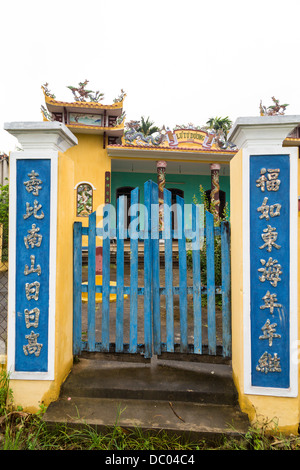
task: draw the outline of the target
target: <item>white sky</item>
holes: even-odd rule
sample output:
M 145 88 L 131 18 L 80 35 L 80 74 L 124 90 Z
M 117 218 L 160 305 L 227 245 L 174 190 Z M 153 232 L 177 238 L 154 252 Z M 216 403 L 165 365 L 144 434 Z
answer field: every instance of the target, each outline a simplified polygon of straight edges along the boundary
M 41 0 L 0 0 L 0 58 L 1 62 L 0 85 L 0 150 L 7 153 L 15 148 L 16 140 L 3 130 L 4 122 L 21 121 L 41 121 L 40 108 L 44 101 L 41 85 L 46 82 L 58 100 L 73 101 L 73 96 L 67 85 L 77 86 L 79 81 L 89 80 L 88 88 L 105 93 L 104 103 L 110 104 L 123 87 L 127 94 L 124 106 L 128 120 L 150 116 L 156 125 L 174 127 L 178 124 L 204 125 L 210 117 L 229 116 L 233 121 L 240 116 L 258 116 L 260 99 L 266 107 L 272 104 L 271 97 L 275 96 L 282 103 L 290 103 L 285 114 L 300 114 L 300 0 L 214 0 L 210 2 L 201 0 L 125 0 L 52 0 L 48 2 Z

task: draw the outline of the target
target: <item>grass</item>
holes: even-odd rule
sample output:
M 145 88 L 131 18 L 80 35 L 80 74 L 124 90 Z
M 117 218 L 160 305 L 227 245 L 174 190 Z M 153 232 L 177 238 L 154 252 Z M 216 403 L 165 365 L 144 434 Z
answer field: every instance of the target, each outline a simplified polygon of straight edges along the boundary
M 72 428 L 64 424 L 49 428 L 43 419 L 45 407 L 41 406 L 39 412 L 34 414 L 24 412 L 13 407 L 13 398 L 9 386 L 9 378 L 4 370 L 0 371 L 0 450 L 36 450 L 41 451 L 62 450 L 66 451 L 75 450 L 151 451 L 168 451 L 172 450 L 181 451 L 216 450 L 300 450 L 300 437 L 295 435 L 285 436 L 274 430 L 271 434 L 268 430 L 270 425 L 266 422 L 263 426 L 250 428 L 246 434 L 238 439 L 224 437 L 218 442 L 210 443 L 203 440 L 191 441 L 179 436 L 170 436 L 164 431 L 155 434 L 143 432 L 139 429 L 129 430 L 119 426 L 117 420 L 114 428 L 107 428 L 106 432 L 99 433 L 92 427 L 88 425 L 78 428 Z
M 170 437 L 164 432 L 153 435 L 144 433 L 138 429 L 130 431 L 126 429 L 116 426 L 112 428 L 108 428 L 106 433 L 98 433 L 91 427 L 87 425 L 79 429 L 73 428 L 60 424 L 53 428 L 48 428 L 43 420 L 41 415 L 29 414 L 18 411 L 9 413 L 0 422 L 0 450 L 64 450 L 68 451 L 73 450 L 112 450 L 116 451 L 133 450 L 199 450 L 203 447 L 203 443 L 196 443 L 185 441 L 181 438 L 177 436 Z
M 87 425 L 79 429 L 74 429 L 61 424 L 50 430 L 43 420 L 41 415 L 23 413 L 19 411 L 6 414 L 0 425 L 0 450 L 63 450 L 67 451 L 74 450 L 107 450 L 122 451 L 153 450 L 168 451 L 172 450 L 183 451 L 214 450 L 300 450 L 300 438 L 296 436 L 283 437 L 278 434 L 269 435 L 260 430 L 250 429 L 244 437 L 238 440 L 234 439 L 223 438 L 220 442 L 213 445 L 204 441 L 194 442 L 185 440 L 177 436 L 170 436 L 163 432 L 154 435 L 145 433 L 137 429 L 130 431 L 120 427 L 116 426 L 105 433 L 98 433 L 91 427 Z

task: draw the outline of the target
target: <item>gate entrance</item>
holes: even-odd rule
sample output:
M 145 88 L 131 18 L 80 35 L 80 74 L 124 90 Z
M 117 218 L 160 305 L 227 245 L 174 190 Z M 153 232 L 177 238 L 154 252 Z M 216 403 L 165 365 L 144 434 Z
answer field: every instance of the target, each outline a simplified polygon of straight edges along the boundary
M 164 205 L 159 207 L 158 184 L 148 180 L 144 186 L 144 204 L 139 204 L 139 188 L 131 191 L 130 220 L 126 223 L 124 196 L 120 196 L 117 201 L 117 216 L 111 212 L 115 209 L 107 204 L 103 209 L 102 227 L 96 226 L 96 213 L 90 214 L 88 227 L 83 227 L 81 222 L 74 222 L 74 315 L 73 334 L 74 340 L 73 353 L 78 356 L 83 352 L 95 352 L 121 354 L 130 356 L 138 355 L 148 361 L 154 354 L 160 358 L 210 360 L 227 361 L 231 354 L 230 268 L 229 223 L 224 221 L 215 227 L 213 215 L 207 211 L 205 215 L 205 226 L 200 220 L 199 207 L 194 204 L 185 204 L 183 198 L 176 196 L 176 208 L 172 203 L 172 193 L 164 188 Z M 96 248 L 99 243 L 102 247 L 102 273 L 96 273 Z M 82 263 L 82 236 L 88 237 L 88 257 L 87 266 Z M 178 223 L 175 231 L 172 225 L 172 215 L 175 209 Z

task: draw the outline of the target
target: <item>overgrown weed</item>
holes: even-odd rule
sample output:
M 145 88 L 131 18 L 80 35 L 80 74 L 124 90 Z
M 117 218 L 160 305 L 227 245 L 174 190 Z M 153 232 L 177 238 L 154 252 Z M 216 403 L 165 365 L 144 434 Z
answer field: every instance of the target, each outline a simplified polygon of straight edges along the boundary
M 4 414 L 7 410 L 9 405 L 12 401 L 12 392 L 9 386 L 9 375 L 6 371 L 6 370 L 1 367 L 0 368 L 0 416 Z

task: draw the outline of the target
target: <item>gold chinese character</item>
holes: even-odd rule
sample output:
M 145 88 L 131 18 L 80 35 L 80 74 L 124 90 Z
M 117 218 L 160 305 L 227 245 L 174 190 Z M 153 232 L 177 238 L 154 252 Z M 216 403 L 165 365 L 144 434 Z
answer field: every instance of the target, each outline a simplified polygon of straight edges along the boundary
M 263 259 L 260 260 L 261 263 L 263 267 L 258 269 L 258 271 L 262 273 L 259 277 L 260 282 L 265 282 L 265 280 L 268 280 L 273 287 L 276 287 L 279 281 L 281 281 L 280 274 L 282 274 L 281 267 L 277 260 L 270 257 L 267 262 Z
M 25 285 L 25 289 L 26 297 L 28 300 L 35 299 L 33 300 L 38 300 L 39 296 L 40 284 L 38 281 L 36 281 L 32 283 L 26 283 Z
M 276 249 L 280 249 L 280 246 L 275 243 L 276 239 L 277 241 L 278 233 L 274 231 L 277 229 L 268 225 L 266 229 L 263 229 L 264 234 L 260 234 L 265 244 L 258 248 L 262 249 L 266 247 L 268 252 L 271 252 L 273 245 Z
M 37 202 L 39 201 L 35 200 L 34 201 L 34 207 L 31 207 L 29 202 L 26 202 L 26 214 L 23 215 L 23 218 L 26 219 L 33 215 L 35 219 L 42 219 L 44 218 L 44 214 L 42 210 L 38 216 L 38 212 L 42 207 L 42 205 Z
M 257 211 L 262 213 L 259 218 L 261 219 L 266 218 L 264 219 L 269 220 L 270 217 L 275 217 L 280 215 L 281 204 L 277 203 L 271 206 L 267 205 L 268 199 L 268 197 L 265 197 L 261 206 L 257 208 Z
M 256 366 L 256 370 L 260 372 L 264 372 L 266 374 L 269 372 L 281 372 L 280 359 L 277 353 L 274 353 L 274 357 L 266 351 L 265 351 L 258 361 L 258 365 Z
M 262 168 L 260 172 L 261 176 L 256 180 L 256 186 L 261 189 L 262 193 L 263 192 L 267 189 L 267 191 L 278 191 L 281 182 L 278 178 L 280 170 L 281 169 L 270 169 Z
M 281 335 L 276 333 L 276 328 L 277 324 L 275 323 L 271 324 L 270 320 L 268 318 L 267 320 L 263 327 L 261 328 L 263 332 L 263 335 L 259 336 L 260 341 L 261 340 L 268 339 L 269 343 L 270 348 L 271 347 L 273 343 L 273 338 L 281 338 Z
M 39 276 L 41 273 L 41 269 L 40 265 L 37 265 L 36 269 L 35 266 L 35 256 L 33 255 L 30 256 L 31 263 L 31 267 L 29 268 L 27 264 L 25 265 L 24 274 L 27 275 L 31 273 L 37 273 Z
M 270 313 L 273 314 L 274 312 L 274 308 L 282 308 L 282 305 L 279 303 L 277 303 L 277 293 L 271 294 L 270 291 L 267 291 L 267 292 L 263 298 L 262 296 L 262 300 L 264 300 L 265 304 L 261 306 L 260 305 L 260 309 L 270 309 Z
M 26 328 L 28 328 L 32 327 L 37 328 L 39 324 L 39 320 L 40 310 L 37 308 L 35 308 L 31 310 L 25 309 L 24 312 L 25 316 L 25 320 Z
M 29 354 L 30 355 L 34 354 L 37 358 L 40 354 L 40 352 L 43 345 L 37 342 L 37 338 L 39 337 L 39 334 L 32 331 L 30 334 L 25 336 L 25 337 L 28 341 L 28 345 L 23 345 L 23 351 L 26 356 Z
M 39 195 L 39 190 L 42 189 L 41 183 L 43 182 L 41 180 L 37 178 L 40 175 L 33 170 L 27 175 L 31 178 L 29 180 L 24 182 L 27 192 L 33 192 L 31 193 L 35 196 Z
M 33 249 L 36 245 L 36 247 L 40 247 L 42 240 L 42 235 L 41 235 L 37 233 L 41 230 L 34 224 L 32 224 L 32 227 L 29 231 L 28 229 L 28 234 L 25 238 L 24 236 L 24 241 L 26 248 L 29 248 L 29 244 Z

